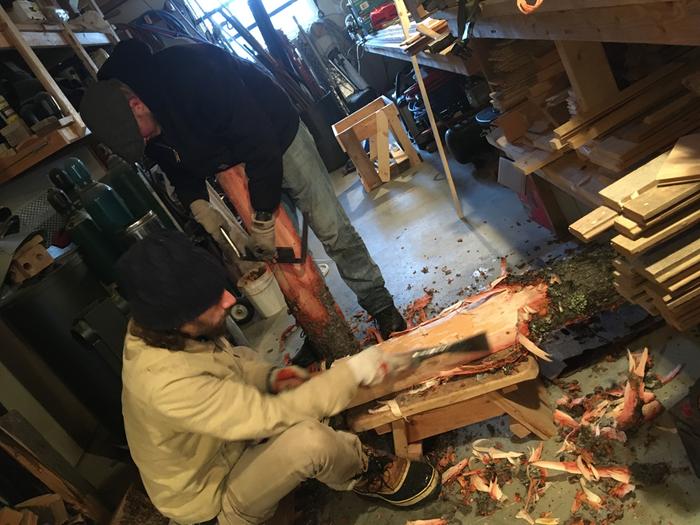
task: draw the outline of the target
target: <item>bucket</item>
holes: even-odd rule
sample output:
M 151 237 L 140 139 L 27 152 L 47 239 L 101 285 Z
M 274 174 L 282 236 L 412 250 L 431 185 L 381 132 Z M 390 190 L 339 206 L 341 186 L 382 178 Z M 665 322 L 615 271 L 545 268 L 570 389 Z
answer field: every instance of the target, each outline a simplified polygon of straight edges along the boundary
M 262 267 L 248 272 L 239 279 L 237 285 L 243 292 L 253 305 L 256 310 L 265 318 L 271 317 L 286 308 L 284 297 L 271 271 L 266 267 Z

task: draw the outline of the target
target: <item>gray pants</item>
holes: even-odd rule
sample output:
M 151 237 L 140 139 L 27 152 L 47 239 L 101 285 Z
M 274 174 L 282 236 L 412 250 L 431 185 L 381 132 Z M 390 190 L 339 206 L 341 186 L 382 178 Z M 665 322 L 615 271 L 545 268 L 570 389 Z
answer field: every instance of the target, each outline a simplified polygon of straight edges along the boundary
M 283 190 L 291 199 L 295 206 L 303 212 L 308 213 L 310 226 L 323 245 L 327 253 L 335 262 L 342 278 L 355 294 L 361 307 L 371 314 L 375 314 L 393 305 L 393 300 L 385 286 L 384 280 L 378 267 L 371 257 L 363 241 L 351 223 L 336 196 L 324 164 L 316 148 L 313 138 L 305 125 L 301 123 L 296 137 L 283 156 Z

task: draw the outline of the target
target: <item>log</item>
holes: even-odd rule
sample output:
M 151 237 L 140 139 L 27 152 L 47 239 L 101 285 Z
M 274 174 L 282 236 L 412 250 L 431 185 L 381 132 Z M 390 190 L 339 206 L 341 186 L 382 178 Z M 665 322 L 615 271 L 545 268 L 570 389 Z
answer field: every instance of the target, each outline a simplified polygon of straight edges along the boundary
M 350 327 L 333 298 L 310 255 L 309 254 L 303 264 L 269 264 L 292 313 L 316 350 L 326 358 L 336 358 L 356 353 L 359 349 L 359 345 L 352 333 Z M 251 227 L 253 210 L 250 201 L 248 189 L 248 181 L 242 166 L 238 165 L 217 174 L 217 180 L 238 213 L 247 229 Z M 292 247 L 298 255 L 301 249 L 301 241 L 291 220 L 284 210 L 280 206 L 275 225 L 275 235 L 279 245 Z
M 361 389 L 348 407 L 357 406 L 389 394 L 403 390 L 437 376 L 441 372 L 482 358 L 515 345 L 519 330 L 527 335 L 528 329 L 526 323 L 521 322 L 524 309 L 546 313 L 548 303 L 547 286 L 542 284 L 524 286 L 516 285 L 504 285 L 468 298 L 445 310 L 438 316 L 377 345 L 384 351 L 390 353 L 398 353 L 450 343 L 484 332 L 491 347 L 481 352 L 475 352 L 468 354 L 442 355 L 422 362 L 418 367 L 399 374 L 391 380 L 370 388 Z

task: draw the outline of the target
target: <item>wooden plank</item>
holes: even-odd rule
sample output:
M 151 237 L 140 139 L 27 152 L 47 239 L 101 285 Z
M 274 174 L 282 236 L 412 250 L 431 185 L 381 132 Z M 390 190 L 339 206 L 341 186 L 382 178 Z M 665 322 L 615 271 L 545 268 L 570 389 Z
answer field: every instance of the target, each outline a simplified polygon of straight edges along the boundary
M 407 425 L 405 420 L 399 419 L 391 423 L 392 429 L 392 434 L 394 446 L 394 454 L 399 457 L 408 458 L 408 446 Z
M 407 447 L 407 458 L 413 461 L 423 461 L 423 449 L 422 442 L 415 443 L 409 443 Z
M 98 68 L 92 58 L 87 52 L 78 39 L 67 22 L 63 22 L 63 34 L 68 44 L 82 63 L 85 68 L 94 80 L 97 80 L 97 74 Z
M 641 79 L 619 92 L 617 96 L 598 107 L 593 108 L 587 113 L 578 114 L 572 117 L 566 122 L 554 130 L 555 135 L 561 137 L 565 137 L 575 132 L 582 127 L 591 125 L 598 119 L 621 106 L 647 90 L 656 83 L 672 75 L 675 79 L 679 70 L 684 66 L 680 62 L 666 65 L 656 69 L 652 73 Z
M 407 427 L 407 435 L 410 442 L 420 441 L 426 438 L 502 415 L 505 411 L 486 395 L 476 398 L 456 403 L 450 406 L 418 414 L 410 418 Z
M 679 82 L 659 82 L 623 105 L 599 119 L 592 124 L 566 137 L 566 142 L 573 148 L 579 148 L 585 144 L 620 125 L 631 120 L 641 113 L 683 89 Z
M 106 509 L 93 495 L 89 486 L 76 475 L 71 475 L 70 480 L 65 477 L 72 468 L 28 422 L 17 411 L 11 411 L 0 418 L 0 447 L 8 454 L 52 491 L 59 495 L 68 503 L 97 522 L 104 523 L 108 518 L 109 514 Z
M 542 3 L 535 13 L 541 13 L 551 11 L 574 11 L 584 9 L 596 9 L 604 7 L 615 7 L 627 5 L 638 5 L 658 3 L 659 0 L 587 0 L 583 1 L 579 0 L 550 0 Z M 492 17 L 514 15 L 520 14 L 514 1 L 510 0 L 487 0 L 480 3 L 479 6 L 484 17 Z
M 665 211 L 641 225 L 629 218 L 621 214 L 615 221 L 615 227 L 621 233 L 633 239 L 637 238 L 643 234 L 645 230 L 662 223 L 680 213 L 685 209 L 700 201 L 700 193 L 697 193 Z
M 85 129 L 85 126 L 78 112 L 73 106 L 34 52 L 30 46 L 24 39 L 3 7 L 0 7 L 0 29 L 9 43 L 15 48 L 45 89 L 54 99 L 65 116 L 72 116 L 79 129 Z
M 611 70 L 604 48 L 600 42 L 578 42 L 556 41 L 555 43 L 572 88 L 577 98 L 577 102 L 582 111 L 586 112 L 593 108 L 598 107 L 610 101 L 619 91 Z
M 540 380 L 534 380 L 520 384 L 517 391 L 508 393 L 495 393 L 488 394 L 494 402 L 519 423 L 542 439 L 548 439 L 557 434 L 557 427 L 553 424 L 553 412 L 546 403 L 547 395 L 546 391 Z
M 383 108 L 386 104 L 385 100 L 381 97 L 379 97 L 350 115 L 344 118 L 332 125 L 332 128 L 335 135 L 337 137 L 367 117 L 371 116 L 377 111 Z
M 39 139 L 36 144 L 19 154 L 11 156 L 0 158 L 0 183 L 4 182 L 21 174 L 25 171 L 69 145 L 83 138 L 74 131 L 72 127 L 69 126 L 64 128 L 58 129 Z
M 658 185 L 674 184 L 688 182 L 696 182 L 700 181 L 700 134 L 692 134 L 679 138 L 657 175 Z
M 623 206 L 626 202 L 644 192 L 656 186 L 656 176 L 667 157 L 669 153 L 664 153 L 655 158 L 603 189 L 599 193 L 605 205 L 618 212 L 622 212 Z
M 352 128 L 337 136 L 338 141 L 344 146 L 344 149 L 352 161 L 366 191 L 369 192 L 371 191 L 382 183 L 377 174 L 373 164 L 369 159 L 366 153 L 360 144 Z
M 569 230 L 573 235 L 584 242 L 588 242 L 599 235 L 613 227 L 615 220 L 618 216 L 617 212 L 605 206 L 600 206 L 570 225 Z
M 405 130 L 398 114 L 398 109 L 394 104 L 390 104 L 384 111 L 389 123 L 390 129 L 392 134 L 396 139 L 404 153 L 408 158 L 412 167 L 420 165 L 422 161 Z
M 474 22 L 473 37 L 480 38 L 593 41 L 685 45 L 700 46 L 700 33 L 696 30 L 700 23 L 700 4 L 695 0 L 688 0 L 671 4 L 671 10 L 667 2 L 655 2 L 651 4 L 604 7 L 596 9 L 581 9 L 574 11 L 544 11 L 525 16 L 521 14 L 491 18 L 481 17 Z
M 633 240 L 621 235 L 616 236 L 611 241 L 616 250 L 626 255 L 631 256 L 637 255 L 657 246 L 667 240 L 672 236 L 693 226 L 700 223 L 700 205 L 696 205 L 681 218 L 668 224 L 661 224 L 645 232 L 643 236 Z
M 684 108 L 692 103 L 695 103 L 698 95 L 691 92 L 675 99 L 660 109 L 644 117 L 643 123 L 650 126 L 654 125 L 674 116 Z
M 564 155 L 565 150 L 551 151 L 545 151 L 537 149 L 532 149 L 527 155 L 514 159 L 514 165 L 526 175 L 528 175 L 546 166 Z
M 547 181 L 586 205 L 590 208 L 594 208 L 604 204 L 598 192 L 611 184 L 612 180 L 604 175 L 595 167 L 578 158 L 575 152 L 569 152 L 561 158 L 542 168 L 537 172 Z
M 25 42 L 33 49 L 44 48 L 67 47 L 68 43 L 63 34 L 59 32 L 39 31 L 20 31 Z M 80 44 L 87 47 L 94 46 L 100 46 L 110 44 L 110 40 L 109 36 L 98 32 L 74 31 L 75 36 Z M 14 48 L 13 44 L 8 39 L 5 35 L 0 32 L 0 50 L 10 49 Z
M 640 224 L 646 224 L 649 220 L 670 209 L 676 204 L 681 202 L 691 197 L 700 191 L 700 183 L 690 183 L 688 184 L 680 184 L 669 186 L 651 188 L 640 195 L 625 202 L 622 208 L 622 213 Z
M 534 357 L 528 356 L 527 360 L 517 365 L 512 374 L 506 374 L 501 370 L 479 377 L 470 377 L 450 381 L 432 389 L 425 395 L 412 395 L 406 392 L 399 394 L 395 400 L 403 416 L 410 418 L 417 414 L 455 404 L 465 400 L 472 399 L 492 391 L 499 390 L 518 383 L 534 379 L 539 374 L 539 367 Z M 376 413 L 368 413 L 366 405 L 351 412 L 348 417 L 348 423 L 353 432 L 362 432 L 376 428 L 396 420 L 400 418 L 387 411 Z
M 447 180 L 453 203 L 457 215 L 459 219 L 464 219 L 464 214 L 460 198 L 459 197 L 446 156 L 442 140 L 432 109 L 430 101 L 416 56 L 412 56 L 411 59 L 415 76 L 430 123 L 432 132 L 437 147 L 443 170 Z M 394 0 L 404 34 L 405 39 L 409 37 L 409 23 L 408 14 L 403 0 Z
M 690 266 L 700 262 L 692 259 L 700 255 L 700 227 L 696 226 L 679 235 L 675 236 L 671 241 L 650 252 L 643 255 L 633 261 L 634 266 L 641 272 L 651 279 L 658 279 L 668 273 L 676 271 L 680 272 L 685 269 L 684 264 L 690 261 Z
M 375 113 L 376 125 L 376 146 L 378 162 L 378 168 L 377 170 L 379 178 L 382 182 L 388 182 L 391 180 L 390 167 L 389 134 L 389 124 L 385 112 L 381 110 Z

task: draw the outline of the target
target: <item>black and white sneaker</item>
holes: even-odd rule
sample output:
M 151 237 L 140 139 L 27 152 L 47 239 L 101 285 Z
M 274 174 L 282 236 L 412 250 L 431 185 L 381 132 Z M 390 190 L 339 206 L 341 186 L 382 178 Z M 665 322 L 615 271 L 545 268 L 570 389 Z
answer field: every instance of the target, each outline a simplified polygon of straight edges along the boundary
M 369 447 L 363 446 L 368 462 L 367 470 L 361 476 L 353 490 L 359 495 L 381 499 L 395 506 L 408 507 L 419 504 L 434 494 L 440 486 L 440 479 L 436 470 L 427 463 L 415 462 L 379 451 Z

